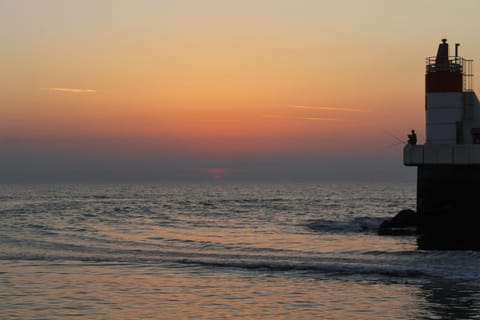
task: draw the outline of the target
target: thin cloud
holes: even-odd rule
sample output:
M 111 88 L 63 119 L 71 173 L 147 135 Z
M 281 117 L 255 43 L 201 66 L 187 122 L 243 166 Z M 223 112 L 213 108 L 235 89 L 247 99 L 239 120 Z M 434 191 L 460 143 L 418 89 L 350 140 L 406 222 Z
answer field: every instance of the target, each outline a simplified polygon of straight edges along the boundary
M 333 118 L 315 117 L 287 117 L 279 115 L 271 114 L 265 114 L 262 116 L 266 118 L 285 119 L 296 119 L 300 120 L 319 121 L 336 121 L 339 119 Z
M 263 114 L 262 117 L 267 118 L 283 118 L 283 116 L 276 114 Z
M 323 107 L 311 106 L 295 105 L 297 106 L 293 106 L 293 108 L 303 109 L 318 110 L 338 111 L 345 112 L 355 112 L 368 113 L 373 111 L 367 109 L 351 108 L 331 107 Z
M 56 87 L 54 88 L 48 88 L 48 90 L 53 91 L 59 92 L 78 93 L 96 93 L 97 91 L 98 90 L 90 89 L 71 88 Z
M 298 119 L 313 121 L 337 121 L 337 119 L 335 118 L 328 118 L 312 117 L 303 117 Z

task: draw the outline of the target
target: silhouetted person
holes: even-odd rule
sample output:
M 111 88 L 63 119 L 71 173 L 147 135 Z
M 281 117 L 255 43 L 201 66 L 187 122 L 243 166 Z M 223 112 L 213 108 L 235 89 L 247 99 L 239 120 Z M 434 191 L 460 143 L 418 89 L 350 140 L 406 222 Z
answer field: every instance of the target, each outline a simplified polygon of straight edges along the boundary
M 414 130 L 411 130 L 411 134 L 408 135 L 408 143 L 414 145 L 417 143 L 417 138 L 416 134 Z

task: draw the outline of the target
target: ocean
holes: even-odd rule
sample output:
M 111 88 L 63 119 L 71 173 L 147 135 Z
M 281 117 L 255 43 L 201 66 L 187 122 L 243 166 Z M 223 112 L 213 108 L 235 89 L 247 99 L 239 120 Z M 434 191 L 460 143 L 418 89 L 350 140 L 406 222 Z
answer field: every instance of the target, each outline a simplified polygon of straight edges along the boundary
M 202 184 L 0 185 L 0 319 L 480 319 L 480 253 L 471 251 L 417 251 L 415 237 L 377 236 L 378 224 L 403 209 L 415 207 L 415 184 L 384 183 L 306 183 L 272 184 L 212 182 Z

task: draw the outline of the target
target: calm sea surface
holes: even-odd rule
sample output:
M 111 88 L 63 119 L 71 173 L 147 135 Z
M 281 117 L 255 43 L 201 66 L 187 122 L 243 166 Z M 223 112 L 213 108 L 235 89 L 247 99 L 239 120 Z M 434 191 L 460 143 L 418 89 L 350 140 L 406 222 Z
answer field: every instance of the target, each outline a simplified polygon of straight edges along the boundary
M 0 185 L 0 319 L 345 319 L 480 319 L 480 252 L 429 252 L 417 250 L 414 237 L 378 237 L 375 232 L 380 222 L 405 208 L 415 208 L 415 186 L 407 184 L 217 184 L 114 185 L 50 185 L 28 186 Z

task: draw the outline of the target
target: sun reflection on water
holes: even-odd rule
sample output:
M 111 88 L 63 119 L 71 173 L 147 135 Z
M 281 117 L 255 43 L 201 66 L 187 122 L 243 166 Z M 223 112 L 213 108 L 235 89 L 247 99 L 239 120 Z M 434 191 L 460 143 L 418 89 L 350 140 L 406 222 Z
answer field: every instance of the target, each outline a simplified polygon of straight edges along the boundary
M 405 285 L 401 283 L 386 283 L 360 280 L 342 281 L 323 276 L 316 278 L 302 276 L 301 272 L 295 273 L 263 274 L 260 269 L 252 274 L 238 270 L 227 269 L 223 272 L 210 273 L 208 268 L 192 268 L 188 271 L 173 268 L 168 272 L 161 266 L 144 265 L 136 267 L 130 265 L 93 263 L 23 264 L 8 263 L 4 266 L 2 280 L 6 273 L 8 280 L 16 284 L 15 292 L 8 295 L 0 290 L 3 303 L 10 305 L 7 317 L 29 319 L 39 318 L 60 319 L 70 318 L 81 319 L 103 318 L 110 319 L 221 319 L 276 319 L 280 318 L 303 319 L 400 319 L 413 318 L 429 312 L 421 307 L 427 304 L 418 285 Z

